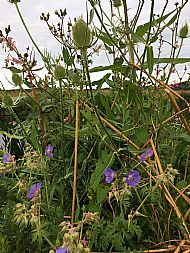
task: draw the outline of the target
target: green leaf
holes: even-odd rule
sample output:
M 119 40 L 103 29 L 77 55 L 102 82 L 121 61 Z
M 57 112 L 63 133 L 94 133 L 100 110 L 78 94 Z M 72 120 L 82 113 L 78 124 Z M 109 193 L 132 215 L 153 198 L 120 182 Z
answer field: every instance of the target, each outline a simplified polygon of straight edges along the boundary
M 89 21 L 88 24 L 91 24 L 94 17 L 94 11 L 93 7 L 90 11 L 89 17 Z
M 64 61 L 68 66 L 72 65 L 73 61 L 73 59 L 70 55 L 68 51 L 64 46 L 62 50 Z
M 112 151 L 108 153 L 107 152 L 103 150 L 101 154 L 101 158 L 98 161 L 96 165 L 96 167 L 94 171 L 91 176 L 90 183 L 91 188 L 96 192 L 97 189 L 102 179 L 102 176 L 106 168 L 110 167 L 113 163 L 115 158 L 114 153 L 113 151 Z
M 122 74 L 127 73 L 130 71 L 131 67 L 130 67 L 126 65 L 117 66 L 113 65 L 109 65 L 107 66 L 98 66 L 90 69 L 89 72 L 93 73 L 95 72 L 99 72 L 109 70 L 121 72 Z
M 100 184 L 97 189 L 97 204 L 98 204 L 102 203 L 107 196 L 110 189 L 110 187 L 108 186 L 104 186 L 101 184 Z
M 118 43 L 118 40 L 115 40 L 112 36 L 110 39 L 111 34 L 109 37 L 108 34 L 98 29 L 99 33 L 100 34 L 94 34 L 96 37 L 106 44 L 110 46 L 113 46 Z
M 101 213 L 101 209 L 100 205 L 98 205 L 93 201 L 91 201 L 88 206 L 88 211 L 91 212 L 95 213 L 96 212 Z
M 22 70 L 20 70 L 15 67 L 10 67 L 7 69 L 10 69 L 12 73 L 22 73 Z
M 131 32 L 132 39 L 134 43 L 144 43 L 145 45 L 146 41 L 143 37 L 138 35 L 137 33 Z
M 176 13 L 164 26 L 160 29 L 159 33 L 161 33 L 165 28 L 170 26 L 170 25 L 174 23 L 178 15 L 178 13 Z
M 186 142 L 190 143 L 190 136 L 189 135 L 184 133 L 185 134 L 181 134 L 177 137 L 180 139 L 184 140 Z
M 145 23 L 142 25 L 138 26 L 136 31 L 135 34 L 136 35 L 140 37 L 142 37 L 146 34 L 144 33 L 147 33 L 151 25 L 151 27 L 158 25 L 161 22 L 165 20 L 167 18 L 173 13 L 177 10 L 174 10 L 169 13 L 163 16 L 162 16 L 159 18 L 150 23 L 150 22 Z
M 155 66 L 155 64 L 167 63 L 178 64 L 182 64 L 188 62 L 190 62 L 190 58 L 174 58 L 176 59 L 168 58 L 154 58 L 153 62 Z M 148 66 L 148 62 L 145 62 L 143 65 L 144 68 L 147 68 Z
M 101 89 L 103 84 L 104 84 L 109 77 L 110 77 L 111 73 L 107 73 L 107 74 L 103 76 L 104 77 L 96 81 L 92 82 L 92 86 L 97 86 L 96 90 L 97 89 Z
M 178 181 L 176 184 L 176 187 L 180 190 L 186 187 L 187 185 L 187 181 L 183 180 L 180 180 L 182 181 Z

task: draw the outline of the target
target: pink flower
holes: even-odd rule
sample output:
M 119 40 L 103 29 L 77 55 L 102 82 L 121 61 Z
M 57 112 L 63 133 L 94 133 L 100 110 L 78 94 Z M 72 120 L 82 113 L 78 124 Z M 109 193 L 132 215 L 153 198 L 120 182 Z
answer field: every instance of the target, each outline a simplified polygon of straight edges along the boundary
M 10 50 L 11 51 L 17 50 L 15 43 L 15 42 L 12 37 L 8 37 L 4 40 L 4 44 L 5 42 L 7 46 Z

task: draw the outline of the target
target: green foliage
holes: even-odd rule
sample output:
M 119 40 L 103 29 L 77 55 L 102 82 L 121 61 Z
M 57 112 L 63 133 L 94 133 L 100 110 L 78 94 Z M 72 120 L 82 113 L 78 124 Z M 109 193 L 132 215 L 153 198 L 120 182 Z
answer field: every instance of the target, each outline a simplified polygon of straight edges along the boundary
M 136 219 L 131 222 L 130 222 L 119 215 L 118 217 L 115 217 L 113 221 L 108 221 L 102 218 L 99 222 L 99 223 L 94 225 L 92 229 L 92 232 L 88 232 L 90 233 L 90 243 L 91 248 L 96 248 L 100 251 L 108 251 L 106 250 L 115 251 L 126 251 L 128 247 L 132 247 L 134 249 L 136 248 L 136 244 L 140 239 L 142 235 L 142 231 L 138 224 L 137 223 Z
M 9 37 L 10 27 L 5 29 L 5 35 L 0 30 L 0 40 L 6 50 L 10 50 L 6 65 L 12 75 L 12 81 L 19 90 L 18 97 L 2 90 L 0 131 L 5 141 L 5 150 L 0 151 L 0 228 L 0 252 L 55 252 L 59 246 L 68 247 L 69 253 L 74 253 L 95 251 L 109 251 L 128 252 L 149 249 L 156 244 L 172 240 L 186 239 L 189 228 L 189 192 L 190 178 L 189 173 L 190 141 L 188 96 L 189 88 L 189 80 L 181 82 L 181 76 L 178 84 L 168 86 L 172 72 L 177 70 L 177 64 L 189 63 L 189 58 L 179 57 L 183 43 L 177 47 L 177 42 L 181 37 L 181 42 L 187 37 L 188 29 L 187 23 L 178 31 L 179 15 L 186 4 L 167 12 L 167 3 L 158 18 L 151 4 L 152 11 L 148 21 L 139 25 L 139 19 L 145 1 L 140 2 L 135 16 L 131 19 L 131 14 L 124 1 L 110 1 L 111 16 L 102 7 L 100 1 L 93 0 L 87 21 L 80 17 L 73 24 L 72 19 L 65 23 L 66 10 L 54 11 L 60 23 L 55 25 L 50 22 L 50 14 L 42 13 L 41 20 L 45 21 L 52 34 L 61 44 L 61 51 L 55 58 L 48 52 L 41 52 L 32 38 L 32 40 L 43 61 L 43 66 L 38 66 L 33 51 L 19 52 L 13 40 Z M 43 184 L 30 200 L 27 195 L 32 185 Z M 99 53 L 103 54 L 109 59 L 95 65 Z M 131 171 L 137 171 L 140 178 L 138 182 L 129 176 Z M 10 152 L 10 161 L 6 162 L 2 156 Z M 166 55 L 161 55 L 163 45 L 168 47 Z M 47 150 L 48 143 L 53 148 L 51 157 Z M 99 19 L 101 26 L 90 28 L 97 22 L 95 18 Z M 165 41 L 165 31 L 172 40 Z M 108 168 L 112 170 L 111 176 L 105 174 Z M 40 74 L 42 69 L 46 69 L 47 75 Z M 153 154 L 147 155 L 149 149 L 154 150 Z M 23 89 L 23 83 L 29 88 Z M 186 91 L 185 96 L 181 90 Z

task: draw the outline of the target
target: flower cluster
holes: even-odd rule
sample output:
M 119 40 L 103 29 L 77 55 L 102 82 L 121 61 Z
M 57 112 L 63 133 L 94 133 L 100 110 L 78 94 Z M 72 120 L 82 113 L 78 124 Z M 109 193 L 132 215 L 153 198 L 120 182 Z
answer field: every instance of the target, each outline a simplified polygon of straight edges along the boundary
M 140 173 L 136 170 L 130 170 L 126 175 L 126 179 L 125 181 L 127 185 L 134 187 L 140 182 L 141 178 Z M 106 182 L 108 184 L 112 183 L 114 179 L 116 174 L 114 170 L 111 168 L 107 168 L 104 172 L 105 183 Z M 146 152 L 142 153 L 140 156 L 140 161 L 143 162 L 147 159 L 149 159 L 153 154 L 153 150 L 149 148 L 147 148 Z
M 126 183 L 131 186 L 133 187 L 137 185 L 140 182 L 141 178 L 139 172 L 136 170 L 133 170 L 129 171 L 126 175 Z M 105 170 L 104 174 L 106 183 L 111 183 L 114 179 L 115 175 L 115 171 L 113 169 L 109 168 Z
M 17 51 L 17 48 L 15 42 L 13 38 L 8 36 L 9 37 L 6 37 L 0 36 L 0 43 L 2 43 L 7 46 L 7 49 L 8 47 L 10 51 Z
M 83 213 L 83 216 L 85 218 L 81 220 L 74 224 L 74 225 L 69 222 L 64 221 L 60 224 L 61 230 L 64 234 L 63 241 L 63 245 L 59 247 L 55 253 L 62 253 L 73 252 L 88 253 L 90 252 L 90 248 L 88 246 L 88 240 L 85 238 L 87 237 L 83 238 L 79 231 L 81 231 L 81 228 L 83 228 L 84 224 L 90 224 L 98 221 L 99 220 L 99 216 L 98 213 L 93 213 L 89 212 L 87 213 Z

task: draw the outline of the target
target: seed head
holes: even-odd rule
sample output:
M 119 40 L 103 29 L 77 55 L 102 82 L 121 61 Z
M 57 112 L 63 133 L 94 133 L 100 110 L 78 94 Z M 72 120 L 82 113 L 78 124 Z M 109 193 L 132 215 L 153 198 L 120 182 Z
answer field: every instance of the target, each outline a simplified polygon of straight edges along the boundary
M 73 40 L 75 44 L 78 49 L 82 49 L 90 47 L 92 40 L 92 33 L 87 23 L 86 24 L 82 17 L 79 17 L 75 22 L 75 23 L 72 28 L 73 38 Z

